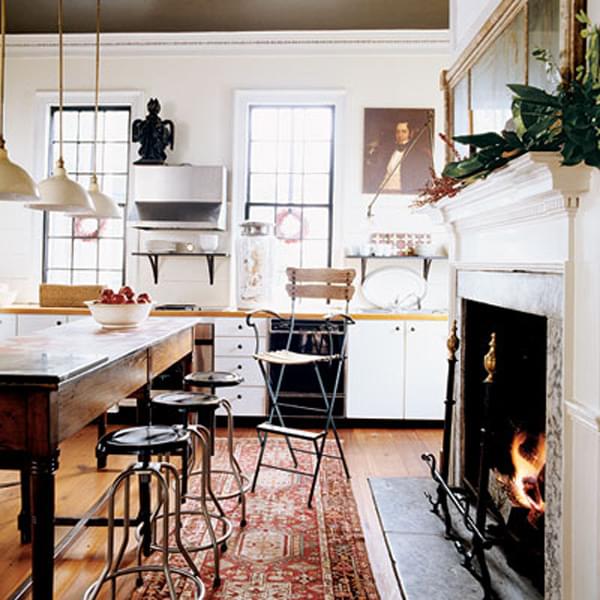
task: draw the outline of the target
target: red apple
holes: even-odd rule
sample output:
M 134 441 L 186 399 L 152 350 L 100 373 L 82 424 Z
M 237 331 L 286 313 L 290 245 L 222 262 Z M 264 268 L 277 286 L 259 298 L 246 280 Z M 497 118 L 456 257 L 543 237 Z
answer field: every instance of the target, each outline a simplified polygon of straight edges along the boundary
M 111 299 L 110 303 L 113 304 L 124 304 L 127 302 L 127 298 L 122 294 L 116 294 L 111 297 Z
M 120 288 L 119 293 L 119 294 L 123 294 L 125 296 L 129 299 L 135 297 L 135 293 L 134 292 L 130 286 L 124 286 Z
M 126 303 L 127 304 L 136 304 L 136 302 L 135 298 L 131 297 L 132 298 L 127 298 Z
M 145 293 L 140 293 L 137 298 L 137 302 L 140 303 L 150 303 L 151 301 L 149 294 Z

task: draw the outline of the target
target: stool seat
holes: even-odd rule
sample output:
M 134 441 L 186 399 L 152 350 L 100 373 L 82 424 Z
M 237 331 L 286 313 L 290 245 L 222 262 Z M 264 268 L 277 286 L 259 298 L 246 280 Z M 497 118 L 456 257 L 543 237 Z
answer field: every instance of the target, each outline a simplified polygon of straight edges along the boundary
M 175 391 L 161 394 L 152 399 L 152 403 L 157 405 L 166 406 L 172 408 L 186 409 L 205 408 L 217 407 L 219 404 L 219 398 L 215 395 L 197 392 L 183 391 Z
M 243 383 L 244 379 L 235 373 L 226 371 L 199 371 L 187 375 L 184 379 L 185 383 L 202 387 L 231 387 Z
M 180 450 L 183 444 L 187 443 L 190 434 L 182 429 L 178 429 L 165 425 L 151 425 L 127 428 L 108 433 L 98 442 L 98 449 L 108 454 L 137 454 L 150 452 L 155 454 L 164 453 Z

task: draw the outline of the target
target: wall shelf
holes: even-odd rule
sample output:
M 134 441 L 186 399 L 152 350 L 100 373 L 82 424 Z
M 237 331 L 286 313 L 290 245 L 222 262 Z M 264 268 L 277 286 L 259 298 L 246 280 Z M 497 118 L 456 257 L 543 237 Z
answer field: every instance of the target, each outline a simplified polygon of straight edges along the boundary
M 367 264 L 369 260 L 406 260 L 410 259 L 415 260 L 415 259 L 423 261 L 422 275 L 427 282 L 432 262 L 434 260 L 447 260 L 448 256 L 434 256 L 428 257 L 411 255 L 401 256 L 380 256 L 372 255 L 368 256 L 356 255 L 346 255 L 346 259 L 360 259 L 361 263 L 361 284 L 363 284 L 367 273 Z
M 225 257 L 229 255 L 225 253 L 209 253 L 187 252 L 132 252 L 132 256 L 144 256 L 148 257 L 152 270 L 155 285 L 158 284 L 159 278 L 159 257 L 197 257 L 202 256 L 206 257 L 210 285 L 214 285 L 214 261 L 215 257 Z

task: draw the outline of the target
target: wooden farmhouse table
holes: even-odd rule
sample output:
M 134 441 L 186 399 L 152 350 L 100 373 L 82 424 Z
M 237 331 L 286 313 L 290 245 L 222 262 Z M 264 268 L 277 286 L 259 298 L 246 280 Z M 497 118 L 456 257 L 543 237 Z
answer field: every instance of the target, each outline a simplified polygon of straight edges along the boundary
M 103 329 L 90 318 L 43 330 L 33 335 L 13 338 L 0 344 L 0 468 L 22 470 L 22 493 L 29 494 L 31 521 L 22 524 L 21 531 L 31 531 L 32 551 L 32 596 L 34 600 L 53 599 L 55 493 L 54 474 L 59 465 L 59 443 L 79 431 L 121 399 L 135 394 L 138 398 L 139 417 L 143 422 L 148 416 L 152 380 L 178 361 L 186 361 L 187 371 L 191 365 L 196 319 L 181 317 L 151 318 L 134 329 Z

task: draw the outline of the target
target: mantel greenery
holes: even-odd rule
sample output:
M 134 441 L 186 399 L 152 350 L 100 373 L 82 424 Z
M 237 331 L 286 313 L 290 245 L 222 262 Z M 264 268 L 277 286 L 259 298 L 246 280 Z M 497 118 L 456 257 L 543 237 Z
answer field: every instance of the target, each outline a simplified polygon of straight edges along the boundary
M 569 166 L 581 163 L 600 168 L 600 27 L 594 24 L 582 10 L 576 17 L 578 22 L 582 24 L 581 36 L 586 40 L 585 64 L 578 67 L 573 78 L 561 78 L 559 70 L 550 53 L 542 49 L 536 49 L 532 55 L 545 63 L 547 74 L 559 81 L 554 92 L 550 93 L 533 86 L 518 84 L 508 84 L 509 89 L 514 93 L 512 104 L 512 118 L 506 129 L 499 133 L 493 132 L 452 137 L 455 141 L 471 146 L 476 150 L 468 157 L 456 160 L 447 164 L 437 181 L 444 181 L 448 187 L 453 182 L 461 187 L 486 176 L 495 170 L 529 151 L 553 151 L 562 153 L 562 165 Z M 434 198 L 425 188 L 417 203 L 421 205 L 437 201 L 440 195 Z

